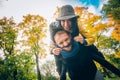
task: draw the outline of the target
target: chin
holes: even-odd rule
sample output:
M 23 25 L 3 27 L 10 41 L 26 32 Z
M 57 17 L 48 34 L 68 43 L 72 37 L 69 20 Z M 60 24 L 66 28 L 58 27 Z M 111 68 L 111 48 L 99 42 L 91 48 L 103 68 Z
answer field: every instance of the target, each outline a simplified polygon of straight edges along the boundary
M 67 28 L 64 30 L 68 31 L 71 29 Z

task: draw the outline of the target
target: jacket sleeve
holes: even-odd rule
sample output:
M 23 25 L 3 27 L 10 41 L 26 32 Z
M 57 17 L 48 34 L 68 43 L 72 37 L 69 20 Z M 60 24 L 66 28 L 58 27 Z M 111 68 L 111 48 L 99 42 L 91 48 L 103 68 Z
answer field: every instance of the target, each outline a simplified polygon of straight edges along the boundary
M 87 46 L 92 45 L 95 41 L 95 40 L 94 36 L 88 33 L 84 28 L 85 27 L 80 26 L 82 27 L 79 27 L 80 34 L 84 37 L 87 42 Z
M 118 69 L 113 65 L 103 58 L 97 55 L 91 53 L 93 59 L 99 63 L 103 66 L 107 68 L 108 70 L 112 71 L 112 72 L 120 77 L 120 70 Z

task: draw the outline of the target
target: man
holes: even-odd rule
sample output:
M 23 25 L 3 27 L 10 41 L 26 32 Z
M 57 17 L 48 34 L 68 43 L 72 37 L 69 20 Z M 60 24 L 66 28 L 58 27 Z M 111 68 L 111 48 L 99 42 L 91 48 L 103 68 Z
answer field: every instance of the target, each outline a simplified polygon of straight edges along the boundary
M 99 56 L 95 54 L 90 53 L 89 50 L 87 51 L 88 48 L 85 48 L 87 47 L 73 40 L 70 33 L 62 29 L 55 29 L 53 35 L 53 40 L 56 46 L 57 47 L 61 48 L 61 52 L 60 52 L 63 57 L 64 64 L 63 62 L 63 64 L 67 67 L 69 75 L 70 74 L 71 74 L 70 78 L 72 79 L 70 80 L 104 80 L 100 77 L 99 79 L 95 79 L 95 74 L 96 76 L 97 69 L 93 61 L 94 60 L 96 61 L 108 69 L 111 70 L 111 71 L 119 76 L 120 76 L 120 70 L 119 70 L 108 62 L 103 58 L 102 58 Z
M 70 32 L 72 36 L 72 38 L 76 40 L 76 41 L 81 43 L 82 44 L 86 46 L 90 46 L 89 49 L 91 49 L 92 52 L 99 55 L 100 56 L 104 58 L 102 54 L 100 53 L 96 47 L 92 45 L 94 42 L 94 37 L 90 35 L 84 30 L 84 27 L 80 27 L 80 29 L 78 28 L 77 19 L 79 16 L 75 14 L 73 7 L 70 5 L 65 5 L 61 7 L 60 10 L 60 14 L 58 18 L 56 19 L 57 21 L 58 22 L 54 22 L 50 24 L 50 28 L 51 38 L 53 35 L 54 29 L 57 28 L 61 28 L 65 30 Z M 61 49 L 59 48 L 54 48 L 51 50 L 52 51 L 50 52 L 54 54 L 57 67 L 57 70 L 60 76 L 60 80 L 66 80 L 66 69 L 64 65 L 62 65 L 62 60 L 61 53 L 60 55 Z M 78 34 L 80 33 L 81 35 Z

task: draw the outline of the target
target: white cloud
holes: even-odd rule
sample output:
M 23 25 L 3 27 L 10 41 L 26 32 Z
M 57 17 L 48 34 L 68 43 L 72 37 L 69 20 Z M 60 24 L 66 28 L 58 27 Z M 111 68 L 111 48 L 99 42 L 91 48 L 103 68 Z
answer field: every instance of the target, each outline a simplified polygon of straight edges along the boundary
M 90 5 L 88 8 L 88 11 L 96 15 L 101 15 L 100 10 L 101 12 L 102 6 L 103 5 L 98 6 L 100 7 L 96 9 L 94 6 Z
M 101 0 L 100 4 L 99 4 L 98 8 L 96 8 L 92 5 L 88 5 L 88 11 L 91 12 L 96 15 L 102 15 L 101 11 L 104 3 L 105 4 L 109 1 L 107 0 Z M 87 4 L 82 4 L 84 6 Z
M 48 20 L 52 18 L 53 14 L 55 11 L 57 6 L 63 5 L 62 4 L 62 2 L 58 0 L 52 0 L 48 2 L 48 0 L 28 0 L 30 1 L 26 0 L 9 0 L 5 2 L 4 1 L 3 7 L 0 7 L 1 8 L 0 13 L 0 15 L 1 13 L 0 18 L 3 18 L 5 16 L 9 18 L 12 16 L 13 16 L 16 22 L 20 22 L 22 20 L 22 16 L 28 14 L 37 14 L 44 17 L 44 18 L 48 19 Z

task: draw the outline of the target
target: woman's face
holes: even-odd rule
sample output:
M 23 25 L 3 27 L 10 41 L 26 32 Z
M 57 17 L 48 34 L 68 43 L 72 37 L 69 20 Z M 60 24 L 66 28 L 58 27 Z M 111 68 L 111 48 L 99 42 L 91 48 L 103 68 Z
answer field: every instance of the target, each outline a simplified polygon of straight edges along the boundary
M 65 30 L 69 31 L 71 28 L 72 22 L 69 20 L 63 20 L 61 21 L 61 25 Z

